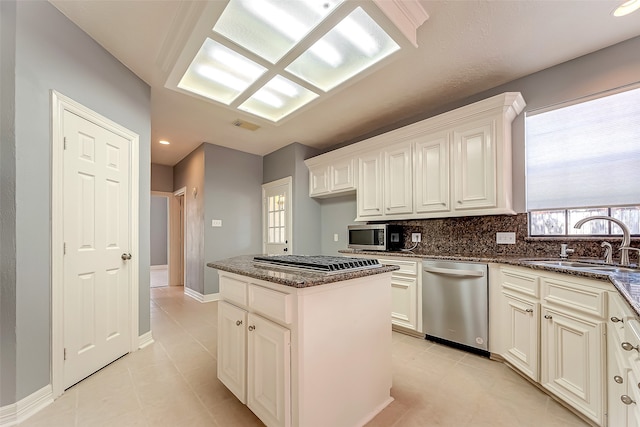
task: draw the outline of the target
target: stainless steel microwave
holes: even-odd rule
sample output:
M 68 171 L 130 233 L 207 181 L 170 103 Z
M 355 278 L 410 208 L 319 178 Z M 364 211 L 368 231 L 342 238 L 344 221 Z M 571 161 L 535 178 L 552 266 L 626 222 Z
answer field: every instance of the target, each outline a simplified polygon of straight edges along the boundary
M 379 224 L 373 224 L 369 225 L 352 225 L 348 226 L 348 247 L 352 249 L 383 251 L 398 251 L 404 248 L 404 240 L 402 226 L 397 225 Z

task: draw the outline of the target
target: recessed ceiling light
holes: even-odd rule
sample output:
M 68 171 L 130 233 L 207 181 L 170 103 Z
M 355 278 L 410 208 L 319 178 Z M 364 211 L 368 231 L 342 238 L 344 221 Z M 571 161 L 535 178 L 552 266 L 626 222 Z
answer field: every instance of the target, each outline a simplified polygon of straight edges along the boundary
M 640 9 L 640 0 L 628 0 L 616 8 L 613 12 L 613 16 L 619 17 L 627 15 L 631 13 Z
M 159 143 L 163 145 L 168 145 L 171 143 L 168 141 L 164 140 L 160 140 Z

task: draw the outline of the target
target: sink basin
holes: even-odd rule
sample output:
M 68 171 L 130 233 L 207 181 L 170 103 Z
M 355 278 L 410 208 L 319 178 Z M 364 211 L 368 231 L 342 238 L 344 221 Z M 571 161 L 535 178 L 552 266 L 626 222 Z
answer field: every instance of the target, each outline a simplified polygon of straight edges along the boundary
M 640 272 L 640 270 L 634 268 L 615 265 L 609 265 L 595 262 L 572 260 L 521 260 L 528 264 L 570 269 L 575 270 L 608 273 L 636 272 Z

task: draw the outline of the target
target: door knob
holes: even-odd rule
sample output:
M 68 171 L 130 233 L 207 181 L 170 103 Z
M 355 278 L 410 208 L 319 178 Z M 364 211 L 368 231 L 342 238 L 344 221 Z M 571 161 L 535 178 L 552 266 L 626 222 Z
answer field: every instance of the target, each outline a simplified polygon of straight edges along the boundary
M 130 260 L 132 257 L 133 256 L 129 253 L 123 253 L 121 256 L 122 260 Z
M 610 320 L 615 323 L 622 322 L 623 322 L 623 319 L 613 316 Z

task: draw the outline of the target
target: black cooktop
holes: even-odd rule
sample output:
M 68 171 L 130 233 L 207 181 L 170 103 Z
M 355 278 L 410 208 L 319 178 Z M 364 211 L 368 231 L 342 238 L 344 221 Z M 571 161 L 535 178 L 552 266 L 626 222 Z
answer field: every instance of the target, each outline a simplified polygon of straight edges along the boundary
M 317 256 L 293 255 L 275 255 L 273 256 L 255 256 L 253 261 L 260 263 L 304 270 L 332 273 L 346 272 L 363 269 L 377 268 L 383 266 L 375 259 L 368 259 L 348 257 L 326 256 L 319 255 Z

